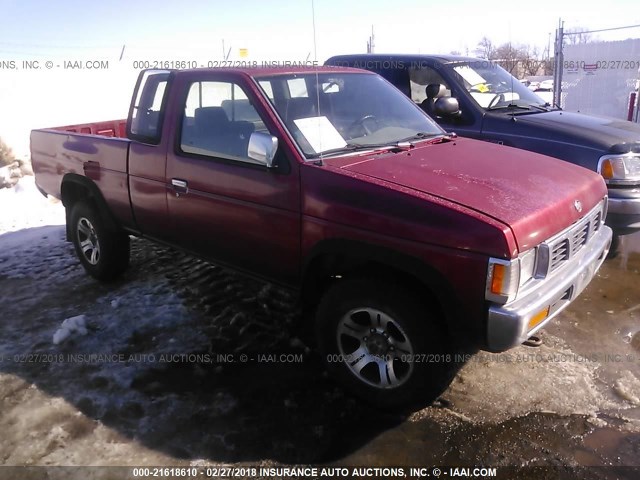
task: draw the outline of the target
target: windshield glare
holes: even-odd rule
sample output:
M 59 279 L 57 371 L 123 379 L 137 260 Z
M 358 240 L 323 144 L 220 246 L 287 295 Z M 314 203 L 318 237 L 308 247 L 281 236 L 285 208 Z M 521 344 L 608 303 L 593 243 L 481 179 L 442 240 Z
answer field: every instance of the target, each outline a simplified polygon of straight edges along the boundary
M 373 146 L 390 145 L 418 134 L 422 137 L 444 134 L 443 130 L 398 90 L 377 75 L 362 73 L 305 73 L 255 78 L 258 83 L 282 119 L 298 145 L 307 158 L 316 158 L 324 151 L 340 152 L 342 148 L 355 145 Z
M 467 63 L 458 63 L 449 66 L 462 81 L 466 89 L 477 103 L 484 109 L 503 108 L 509 105 L 532 106 L 545 106 L 545 101 L 526 87 L 518 80 L 494 62 L 488 61 L 476 61 Z

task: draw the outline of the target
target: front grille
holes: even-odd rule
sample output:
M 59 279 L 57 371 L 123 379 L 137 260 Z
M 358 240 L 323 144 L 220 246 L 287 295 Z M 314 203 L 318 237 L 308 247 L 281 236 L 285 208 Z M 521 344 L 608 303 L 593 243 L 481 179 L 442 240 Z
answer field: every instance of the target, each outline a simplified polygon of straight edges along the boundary
M 549 273 L 555 271 L 582 249 L 588 242 L 595 232 L 599 231 L 602 220 L 602 201 L 584 217 L 566 230 L 557 235 L 552 239 L 545 242 L 549 249 L 550 254 L 549 259 Z
M 571 247 L 574 252 L 579 250 L 585 244 L 587 240 L 590 227 L 590 223 L 584 225 L 576 234 L 571 240 Z
M 567 240 L 562 240 L 556 244 L 552 251 L 551 257 L 551 261 L 550 270 L 553 271 L 563 262 L 569 259 L 569 249 Z

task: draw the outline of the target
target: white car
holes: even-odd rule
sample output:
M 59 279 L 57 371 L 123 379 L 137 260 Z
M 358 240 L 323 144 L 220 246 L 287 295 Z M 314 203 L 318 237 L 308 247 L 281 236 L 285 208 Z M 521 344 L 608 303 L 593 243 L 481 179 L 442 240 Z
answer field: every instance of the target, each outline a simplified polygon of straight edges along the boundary
M 545 80 L 539 83 L 539 84 L 536 91 L 552 91 L 554 86 L 554 83 L 552 79 L 548 79 L 550 80 Z

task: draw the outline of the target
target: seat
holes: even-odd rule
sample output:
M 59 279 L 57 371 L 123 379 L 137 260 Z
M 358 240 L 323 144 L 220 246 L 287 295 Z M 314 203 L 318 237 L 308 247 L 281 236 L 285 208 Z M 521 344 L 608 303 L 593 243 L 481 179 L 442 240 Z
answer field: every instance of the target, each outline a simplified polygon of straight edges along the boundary
M 435 109 L 435 103 L 438 98 L 445 96 L 447 90 L 445 86 L 441 84 L 428 84 L 426 88 L 426 94 L 427 98 L 420 104 L 421 108 L 428 114 L 431 116 L 436 116 Z
M 195 110 L 195 131 L 196 137 L 194 145 L 199 148 L 203 148 L 210 151 L 238 157 L 246 157 L 249 140 L 251 135 L 255 129 L 253 123 L 246 121 L 230 122 L 223 107 L 202 107 Z
M 195 109 L 194 118 L 194 136 L 191 143 L 195 147 L 213 152 L 226 153 L 230 134 L 230 123 L 226 114 L 222 107 L 201 107 Z
M 230 122 L 223 108 L 221 107 L 202 107 L 195 109 L 195 126 L 198 137 L 205 137 L 209 136 L 214 132 L 224 132 L 228 131 Z
M 222 100 L 221 107 L 225 110 L 227 117 L 233 121 L 238 121 L 242 120 L 254 123 L 260 122 L 261 120 L 254 106 L 251 104 L 249 99 L 236 99 L 232 100 Z

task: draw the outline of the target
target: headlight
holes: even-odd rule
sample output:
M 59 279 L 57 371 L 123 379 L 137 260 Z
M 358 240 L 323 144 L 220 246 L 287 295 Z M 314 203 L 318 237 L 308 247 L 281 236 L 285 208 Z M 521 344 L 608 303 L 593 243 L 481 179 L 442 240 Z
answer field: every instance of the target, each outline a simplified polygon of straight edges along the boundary
M 489 258 L 485 298 L 489 300 L 501 303 L 507 303 L 516 297 L 519 289 L 535 276 L 536 262 L 536 249 L 532 249 L 512 260 L 506 260 L 494 258 Z
M 607 183 L 612 184 L 634 184 L 640 181 L 640 154 L 629 153 L 621 155 L 606 155 L 600 158 L 598 165 L 598 172 L 603 176 Z

